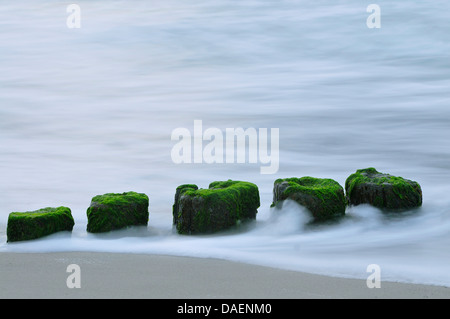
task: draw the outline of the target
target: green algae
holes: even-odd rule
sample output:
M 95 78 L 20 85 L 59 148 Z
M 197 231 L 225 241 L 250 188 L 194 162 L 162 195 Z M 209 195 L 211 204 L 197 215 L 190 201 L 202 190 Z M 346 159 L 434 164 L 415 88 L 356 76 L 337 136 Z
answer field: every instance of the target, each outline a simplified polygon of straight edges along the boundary
M 174 199 L 174 203 L 172 207 L 173 222 L 174 226 L 178 224 L 179 206 L 179 200 L 180 198 L 186 191 L 191 190 L 197 190 L 198 186 L 194 184 L 182 184 L 176 188 L 175 198 Z
M 396 176 L 379 172 L 374 167 L 363 169 L 359 169 L 348 177 L 345 183 L 346 194 L 349 204 L 356 205 L 367 203 L 382 209 L 397 210 L 402 210 L 422 206 L 422 192 L 419 183 Z
M 210 183 L 209 189 L 199 189 L 183 185 L 179 186 L 177 190 L 181 190 L 180 202 L 175 201 L 174 208 L 174 221 L 178 233 L 185 234 L 211 233 L 230 228 L 242 221 L 256 218 L 257 209 L 260 205 L 259 191 L 256 185 L 248 182 L 227 180 L 229 181 L 219 181 Z M 180 207 L 176 212 L 175 207 Z
M 87 225 L 87 231 L 93 233 L 106 232 L 123 228 L 128 226 L 147 225 L 149 216 L 148 208 L 149 204 L 149 197 L 145 194 L 133 192 L 126 192 L 124 193 L 109 193 L 102 195 L 98 195 L 92 198 L 91 204 L 87 211 L 88 224 Z
M 13 212 L 9 214 L 7 229 L 7 242 L 29 240 L 39 238 L 61 231 L 72 231 L 75 222 L 72 216 L 70 208 L 61 206 L 55 208 L 49 207 L 34 211 L 26 212 Z
M 274 183 L 274 199 L 271 207 L 275 207 L 283 201 L 287 199 L 295 200 L 296 202 L 305 207 L 311 212 L 316 221 L 331 219 L 345 214 L 346 202 L 343 188 L 339 183 L 332 179 L 326 179 L 306 176 L 301 178 L 291 177 L 293 178 L 277 179 Z

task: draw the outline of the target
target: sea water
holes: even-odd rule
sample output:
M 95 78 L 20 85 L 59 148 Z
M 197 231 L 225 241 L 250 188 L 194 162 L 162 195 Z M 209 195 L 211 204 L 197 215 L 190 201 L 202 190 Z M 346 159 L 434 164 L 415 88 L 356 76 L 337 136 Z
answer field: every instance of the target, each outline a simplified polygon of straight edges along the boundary
M 380 28 L 369 28 L 367 7 L 375 1 L 301 1 L 236 1 L 214 0 L 189 2 L 177 0 L 151 1 L 77 1 L 80 11 L 80 28 L 69 28 L 67 2 L 46 0 L 38 1 L 0 1 L 0 252 L 102 251 L 177 255 L 225 259 L 287 269 L 347 277 L 368 278 L 367 265 L 380 265 L 382 280 L 422 283 L 450 286 L 450 84 L 450 25 L 448 1 L 378 1 Z M 421 208 L 393 216 L 366 205 L 348 208 L 344 219 L 337 223 L 316 226 L 309 224 L 309 213 L 293 202 L 286 202 L 281 210 L 271 209 L 273 181 L 278 178 L 310 176 L 335 179 L 343 186 L 347 177 L 358 169 L 367 167 L 417 181 L 423 189 L 423 204 Z M 206 188 L 212 180 L 244 180 L 258 184 L 262 203 L 255 221 L 228 232 L 204 236 L 180 236 L 172 228 L 172 206 L 176 187 L 187 182 Z M 204 128 L 279 128 L 279 170 L 274 174 L 260 174 L 260 163 L 176 164 L 171 157 L 173 130 L 181 127 L 192 131 L 196 120 L 202 122 Z M 93 195 L 126 191 L 144 192 L 150 197 L 150 216 L 148 226 L 95 235 L 86 232 L 86 210 Z M 60 233 L 33 241 L 5 243 L 8 213 L 61 205 L 70 207 L 76 223 L 72 234 Z

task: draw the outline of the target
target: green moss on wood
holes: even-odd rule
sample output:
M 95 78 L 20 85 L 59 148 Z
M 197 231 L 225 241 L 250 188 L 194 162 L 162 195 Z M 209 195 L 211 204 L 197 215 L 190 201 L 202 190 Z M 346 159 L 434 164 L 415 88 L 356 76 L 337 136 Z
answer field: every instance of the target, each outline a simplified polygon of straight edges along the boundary
M 345 184 L 346 195 L 350 204 L 357 205 L 367 203 L 379 208 L 391 210 L 402 210 L 417 207 L 422 205 L 422 193 L 420 185 L 416 182 L 400 177 L 378 172 L 375 168 L 371 167 L 372 168 L 360 169 L 348 177 Z
M 39 238 L 61 231 L 72 231 L 74 224 L 74 220 L 72 216 L 70 208 L 61 206 L 56 208 L 48 207 L 36 211 L 24 212 L 14 212 L 9 214 L 7 229 L 7 242 L 29 240 Z
M 179 186 L 178 186 L 176 190 L 180 190 L 181 191 L 189 189 L 192 189 L 197 190 L 198 188 L 198 186 L 194 184 L 184 184 Z
M 311 212 L 315 220 L 319 221 L 337 217 L 345 214 L 346 202 L 342 186 L 337 182 L 331 179 L 323 179 L 306 176 L 301 178 L 292 177 L 294 178 L 277 179 L 274 183 L 274 199 L 271 207 L 277 206 L 281 202 L 287 199 L 293 200 L 305 207 Z
M 252 219 L 256 218 L 257 209 L 260 205 L 259 191 L 256 185 L 248 182 L 227 180 L 229 181 L 220 181 L 211 183 L 208 189 L 197 189 L 194 187 L 181 187 L 182 191 L 179 196 L 174 205 L 174 220 L 178 233 L 185 234 L 211 233 L 229 228 L 244 220 Z
M 122 194 L 110 193 L 96 196 L 92 199 L 91 204 L 87 211 L 88 222 L 87 229 L 88 232 L 97 233 L 120 229 L 128 226 L 147 225 L 149 216 L 148 208 L 149 204 L 149 199 L 147 195 L 140 193 L 132 192 L 120 193 Z
M 184 184 L 177 187 L 176 190 L 174 201 L 174 203 L 172 207 L 173 220 L 173 224 L 177 226 L 178 221 L 179 209 L 179 200 L 180 198 L 186 191 L 191 190 L 197 190 L 198 186 L 194 184 Z

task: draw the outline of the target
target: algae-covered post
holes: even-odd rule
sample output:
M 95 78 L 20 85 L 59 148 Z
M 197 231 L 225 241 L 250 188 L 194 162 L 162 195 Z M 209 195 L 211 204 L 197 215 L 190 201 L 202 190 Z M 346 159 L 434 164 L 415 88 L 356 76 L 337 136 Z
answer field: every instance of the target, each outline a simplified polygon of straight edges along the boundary
M 273 201 L 272 206 L 279 206 L 283 200 L 290 199 L 307 208 L 313 216 L 315 221 L 321 221 L 342 216 L 345 214 L 346 202 L 343 188 L 339 183 L 331 179 L 322 179 L 306 176 L 308 177 L 278 179 L 274 182 L 273 197 Z
M 133 192 L 127 192 L 117 194 L 111 193 L 95 196 L 92 200 L 90 206 L 87 210 L 88 223 L 87 226 L 87 231 L 93 233 L 104 232 L 124 228 L 128 226 L 147 225 L 148 223 L 149 213 L 148 209 L 149 205 L 149 197 L 145 194 Z
M 173 216 L 173 224 L 177 226 L 178 220 L 178 212 L 180 208 L 179 206 L 179 202 L 181 195 L 185 193 L 188 190 L 197 190 L 198 186 L 194 184 L 184 184 L 177 187 L 176 190 L 174 202 L 172 210 Z
M 364 169 L 360 169 L 348 177 L 345 184 L 346 194 L 349 204 L 354 205 L 365 204 L 369 204 L 382 209 L 398 211 L 414 208 L 422 205 L 422 192 L 419 183 L 404 178 L 378 172 L 375 168 L 368 168 Z
M 55 208 L 49 207 L 34 211 L 26 212 L 14 212 L 9 214 L 7 228 L 7 242 L 20 241 L 34 239 L 49 235 L 61 231 L 72 231 L 74 224 L 74 220 L 72 216 L 70 208 L 61 206 Z
M 260 203 L 259 190 L 255 184 L 248 182 L 227 180 L 229 181 L 224 181 L 212 182 L 207 189 L 198 189 L 197 185 L 189 184 L 182 185 L 177 188 L 175 198 L 175 202 L 173 206 L 173 219 L 178 233 L 183 234 L 192 234 L 211 233 L 227 229 L 234 226 L 241 221 L 255 219 Z

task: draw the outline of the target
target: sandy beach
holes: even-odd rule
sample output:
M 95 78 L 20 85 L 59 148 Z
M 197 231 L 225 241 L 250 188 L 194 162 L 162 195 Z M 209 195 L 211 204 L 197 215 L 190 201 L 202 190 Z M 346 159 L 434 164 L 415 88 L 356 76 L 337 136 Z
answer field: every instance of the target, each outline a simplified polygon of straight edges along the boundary
M 336 278 L 213 259 L 151 255 L 83 252 L 66 252 L 62 253 L 0 253 L 0 298 L 152 298 L 179 299 L 190 298 L 211 299 L 215 298 L 234 299 L 238 298 L 265 299 L 277 299 L 362 298 L 368 299 L 375 298 L 412 298 L 416 299 L 429 298 L 450 298 L 450 288 L 435 286 L 386 282 L 382 281 L 381 288 L 368 289 L 365 280 Z M 67 267 L 73 263 L 79 266 L 79 280 L 80 288 L 67 288 L 67 278 L 75 273 L 67 272 Z

